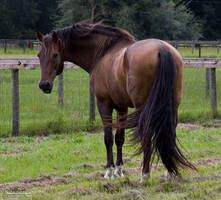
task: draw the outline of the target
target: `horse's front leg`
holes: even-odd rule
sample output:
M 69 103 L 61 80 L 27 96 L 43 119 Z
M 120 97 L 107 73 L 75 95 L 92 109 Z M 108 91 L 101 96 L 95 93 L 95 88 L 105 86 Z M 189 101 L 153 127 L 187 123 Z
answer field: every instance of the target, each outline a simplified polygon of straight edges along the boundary
M 115 143 L 117 147 L 117 156 L 116 167 L 114 173 L 115 176 L 120 177 L 124 177 L 123 170 L 122 172 L 123 162 L 122 153 L 122 149 L 125 139 L 125 129 L 123 128 L 118 128 L 116 132 L 115 139 Z M 125 120 L 126 122 L 126 117 L 128 109 L 126 108 L 124 109 L 118 109 L 117 112 L 117 122 L 119 123 L 121 122 L 122 124 Z M 124 125 L 123 123 L 122 125 Z
M 111 105 L 97 99 L 97 104 L 100 115 L 101 116 L 104 128 L 104 142 L 105 144 L 107 157 L 106 172 L 104 176 L 104 178 L 108 179 L 110 178 L 114 179 L 114 169 L 113 152 L 112 148 L 113 146 L 113 142 L 112 125 L 112 116 L 113 108 Z
M 107 157 L 106 172 L 104 178 L 108 179 L 110 178 L 114 179 L 114 169 L 113 152 L 112 148 L 113 146 L 113 139 L 112 128 L 108 127 L 104 127 L 104 140 L 106 148 Z

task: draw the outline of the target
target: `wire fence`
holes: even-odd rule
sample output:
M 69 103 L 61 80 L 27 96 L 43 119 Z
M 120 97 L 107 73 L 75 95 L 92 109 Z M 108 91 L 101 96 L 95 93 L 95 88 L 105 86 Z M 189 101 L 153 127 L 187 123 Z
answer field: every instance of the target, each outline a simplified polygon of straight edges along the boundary
M 25 53 L 27 49 L 34 50 L 32 49 L 37 49 L 39 48 L 39 44 L 38 41 L 34 40 L 22 40 L 6 39 L 0 39 L 0 48 L 5 52 L 3 53 L 7 53 L 7 52 L 12 50 L 13 49 L 18 49 L 23 50 L 24 54 Z
M 95 122 L 92 125 L 89 120 L 89 81 L 87 73 L 80 69 L 66 69 L 64 72 L 64 100 L 63 105 L 58 104 L 58 81 L 56 78 L 52 94 L 43 94 L 38 87 L 38 84 L 40 76 L 40 70 L 20 70 L 19 75 L 19 94 L 20 104 L 19 108 L 20 134 L 25 135 L 46 135 L 51 133 L 70 132 L 77 130 L 89 130 L 97 127 L 101 127 L 101 120 L 97 117 Z M 0 136 L 9 136 L 12 132 L 12 107 L 11 70 L 1 70 L 0 89 Z

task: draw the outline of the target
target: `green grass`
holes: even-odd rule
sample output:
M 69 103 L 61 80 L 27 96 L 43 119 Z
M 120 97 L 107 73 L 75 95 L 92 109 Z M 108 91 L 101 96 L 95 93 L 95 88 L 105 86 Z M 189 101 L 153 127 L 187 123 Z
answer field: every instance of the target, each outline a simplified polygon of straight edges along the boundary
M 221 51 L 217 52 L 217 48 L 206 47 L 202 47 L 201 50 L 201 57 L 204 58 L 221 58 Z M 199 56 L 199 50 L 198 48 L 194 48 L 194 51 L 192 51 L 192 48 L 184 47 L 179 47 L 178 50 L 184 58 L 198 58 Z
M 112 180 L 104 180 L 102 176 L 105 170 L 103 166 L 105 165 L 106 157 L 105 149 L 103 141 L 103 134 L 80 132 L 74 132 L 73 134 L 51 135 L 48 137 L 28 137 L 10 138 L 1 139 L 0 154 L 0 182 L 5 183 L 9 182 L 20 181 L 8 190 L 5 188 L 0 190 L 0 197 L 7 200 L 14 199 L 18 200 L 33 199 L 39 200 L 46 199 L 80 199 L 84 200 L 107 199 L 140 199 L 157 200 L 161 199 L 166 200 L 204 199 L 217 200 L 221 198 L 221 162 L 220 158 L 221 152 L 220 144 L 221 138 L 221 130 L 217 129 L 198 129 L 194 130 L 178 130 L 177 135 L 182 145 L 185 149 L 184 152 L 192 162 L 199 163 L 197 173 L 189 170 L 181 170 L 181 174 L 183 178 L 172 181 L 165 180 L 164 175 L 164 169 L 159 166 L 157 170 L 153 172 L 151 178 L 143 184 L 139 184 L 140 175 L 139 170 L 134 172 L 133 169 L 140 168 L 141 156 L 132 157 L 131 155 L 134 151 L 134 147 L 127 143 L 124 147 L 124 157 L 127 161 L 124 166 L 125 170 L 125 178 Z M 31 184 L 41 182 L 42 178 L 38 177 L 50 177 L 46 180 L 55 180 L 62 179 L 65 184 L 60 183 L 57 185 L 47 184 L 42 187 Z M 114 146 L 114 155 L 116 160 L 116 149 Z M 216 158 L 220 161 L 216 163 L 212 163 Z M 24 185 L 24 178 L 26 178 L 28 184 Z M 69 173 L 69 178 L 63 175 Z
M 6 53 L 5 53 L 3 48 L 0 48 L 0 57 L 9 57 L 7 58 L 14 57 L 36 57 L 38 50 L 38 48 L 36 47 L 32 49 L 26 49 L 25 53 L 24 50 L 20 48 L 8 48 Z M 201 57 L 208 58 L 221 58 L 221 48 L 219 52 L 218 53 L 217 48 L 207 47 L 202 47 L 201 50 Z M 199 56 L 199 50 L 198 48 L 194 48 L 194 51 L 192 51 L 192 48 L 186 47 L 178 47 L 178 51 L 180 52 L 183 57 L 190 58 L 198 58 Z
M 27 48 L 25 51 L 25 53 L 23 49 L 19 48 L 7 48 L 7 50 L 5 53 L 3 48 L 0 48 L 0 57 L 10 58 L 14 58 L 14 57 L 18 58 L 23 57 L 21 58 L 26 57 L 36 57 L 38 50 L 38 48 L 36 47 L 32 49 Z

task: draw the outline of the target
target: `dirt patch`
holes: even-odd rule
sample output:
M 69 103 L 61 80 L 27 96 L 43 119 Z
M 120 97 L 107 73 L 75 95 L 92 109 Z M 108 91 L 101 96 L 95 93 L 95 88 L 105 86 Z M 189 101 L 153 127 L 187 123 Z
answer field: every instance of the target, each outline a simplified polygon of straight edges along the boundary
M 208 125 L 208 127 L 220 128 L 221 126 L 221 122 L 219 121 L 212 124 L 213 125 Z
M 212 175 L 208 177 L 194 177 L 191 179 L 190 180 L 191 184 L 193 182 L 201 182 L 213 180 L 221 180 L 221 176 L 213 174 L 214 175 Z
M 219 164 L 221 164 L 221 158 L 209 158 L 207 159 L 201 159 L 195 162 L 194 163 L 195 166 L 215 166 Z
M 129 163 L 130 163 L 132 159 L 127 157 L 124 157 L 123 160 L 124 164 Z
M 13 156 L 22 155 L 26 153 L 31 153 L 33 150 L 33 148 L 29 147 L 22 146 L 18 147 L 16 149 L 12 149 L 8 151 L 2 152 L 0 152 L 0 156 L 2 157 Z
M 79 150 L 71 152 L 69 153 L 72 154 L 77 155 L 91 152 L 93 150 L 89 149 L 81 149 L 83 150 Z
M 91 195 L 92 193 L 92 191 L 88 189 L 80 187 L 76 187 L 69 189 L 70 190 L 64 192 L 63 194 L 66 196 L 70 197 L 75 196 L 80 196 Z
M 34 138 L 34 142 L 37 143 L 41 143 L 45 141 L 49 140 L 49 137 L 45 136 L 40 136 L 42 137 L 37 136 L 36 137 L 32 137 Z
M 132 189 L 134 190 L 130 190 L 125 192 L 118 196 L 120 197 L 120 198 L 128 200 L 142 200 L 144 199 L 144 195 L 142 190 L 138 190 Z
M 63 177 L 64 178 L 75 178 L 81 176 L 80 173 L 74 172 L 70 172 L 63 174 L 62 178 Z
M 24 178 L 18 181 L 13 182 L 9 183 L 0 184 L 0 191 L 11 191 L 15 192 L 20 191 L 24 191 L 31 188 L 36 187 L 43 187 L 49 185 L 57 185 L 66 184 L 69 182 L 64 178 L 59 178 L 52 175 L 44 175 L 37 178 Z
M 16 151 L 0 153 L 0 156 L 3 157 L 14 156 L 12 157 L 22 155 L 26 153 L 30 153 L 33 151 L 29 150 L 24 150 L 26 151 Z
M 219 121 L 215 122 L 217 121 L 214 122 L 210 124 L 206 124 L 204 125 L 200 124 L 186 123 L 178 123 L 177 128 L 178 129 L 191 130 L 198 129 L 213 128 L 221 128 L 221 122 Z
M 124 174 L 127 175 L 139 173 L 138 174 L 140 173 L 142 168 L 125 168 L 124 170 Z
M 92 172 L 86 177 L 87 181 L 97 180 L 101 180 L 104 179 L 105 171 L 94 171 L 96 172 Z
M 206 128 L 202 125 L 195 124 L 189 123 L 180 123 L 177 125 L 177 129 L 192 130 L 197 129 L 201 129 Z

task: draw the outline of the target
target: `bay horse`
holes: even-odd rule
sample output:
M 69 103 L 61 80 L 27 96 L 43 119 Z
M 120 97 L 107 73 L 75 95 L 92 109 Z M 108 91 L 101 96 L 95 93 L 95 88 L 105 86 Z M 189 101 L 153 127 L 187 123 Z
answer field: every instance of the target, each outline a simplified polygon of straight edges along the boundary
M 89 73 L 90 77 L 90 83 L 96 96 L 98 109 L 103 122 L 104 130 L 104 142 L 106 147 L 107 157 L 106 172 L 104 178 L 114 178 L 114 176 L 123 177 L 122 165 L 123 167 L 122 150 L 125 138 L 125 128 L 130 128 L 135 127 L 134 136 L 134 141 L 140 144 L 138 153 L 143 153 L 141 180 L 145 177 L 149 176 L 153 160 L 156 153 L 161 159 L 163 164 L 167 170 L 169 176 L 174 176 L 179 175 L 179 167 L 195 168 L 185 157 L 181 152 L 176 143 L 176 128 L 178 117 L 178 107 L 180 103 L 182 95 L 183 64 L 181 56 L 176 49 L 166 42 L 156 39 L 149 39 L 136 41 L 132 35 L 125 30 L 97 23 L 98 24 L 75 24 L 69 27 L 63 29 L 52 31 L 52 33 L 44 35 L 37 31 L 37 37 L 41 44 L 38 56 L 40 60 L 41 72 L 41 79 L 39 83 L 39 88 L 45 93 L 51 93 L 54 80 L 56 76 L 62 73 L 64 66 L 64 61 L 72 62 L 79 66 Z M 116 166 L 114 163 L 112 147 L 114 142 L 114 138 L 111 125 L 113 108 L 117 111 L 117 116 L 118 124 L 115 136 L 115 141 L 117 148 L 117 153 Z M 128 107 L 135 107 L 135 112 L 127 116 Z

